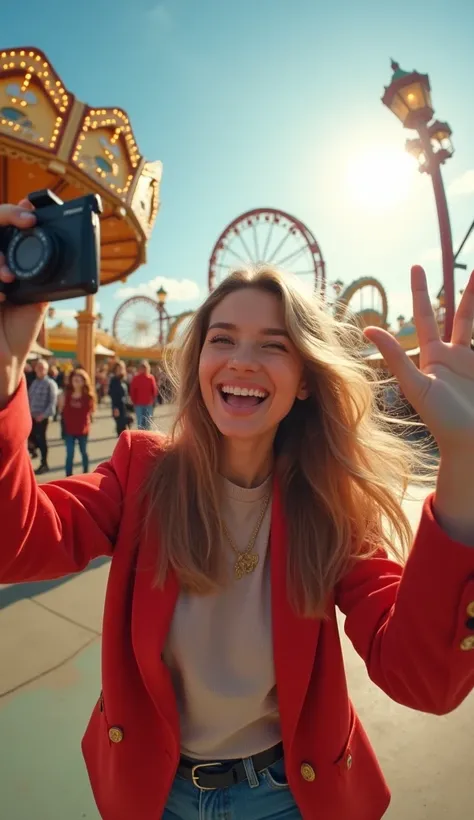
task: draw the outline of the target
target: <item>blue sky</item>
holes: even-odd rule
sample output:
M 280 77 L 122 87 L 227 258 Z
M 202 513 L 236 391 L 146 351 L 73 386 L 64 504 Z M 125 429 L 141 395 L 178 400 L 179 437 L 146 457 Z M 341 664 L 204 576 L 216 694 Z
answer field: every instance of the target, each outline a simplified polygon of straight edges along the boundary
M 456 152 L 444 169 L 456 245 L 474 219 L 474 105 L 472 101 L 474 6 L 470 0 L 382 3 L 377 0 L 319 2 L 315 0 L 218 0 L 86 0 L 72 5 L 61 0 L 23 0 L 20 6 L 5 3 L 2 12 L 2 47 L 32 45 L 45 51 L 68 89 L 93 106 L 117 105 L 128 111 L 141 152 L 149 159 L 163 161 L 162 206 L 148 250 L 148 262 L 127 280 L 125 295 L 153 280 L 153 289 L 162 281 L 170 294 L 168 308 L 172 315 L 196 305 L 207 292 L 208 257 L 219 233 L 238 214 L 255 207 L 278 207 L 304 221 L 316 236 L 324 254 L 329 282 L 340 279 L 347 283 L 363 275 L 379 278 L 388 291 L 392 323 L 400 311 L 410 317 L 409 268 L 415 261 L 425 263 L 433 296 L 442 282 L 436 215 L 430 180 L 413 169 L 403 194 L 396 178 L 407 132 L 379 100 L 390 77 L 389 57 L 394 56 L 404 69 L 430 73 L 436 115 L 451 124 Z M 98 300 L 108 328 L 124 293 L 122 285 L 101 288 Z M 380 178 L 386 171 L 375 163 L 380 150 L 394 158 L 381 199 Z M 58 315 L 71 324 L 70 312 L 83 302 L 58 303 Z M 371 155 L 362 192 L 351 180 L 367 165 Z M 474 239 L 461 260 L 474 268 Z M 469 274 L 458 271 L 456 287 L 463 287 Z

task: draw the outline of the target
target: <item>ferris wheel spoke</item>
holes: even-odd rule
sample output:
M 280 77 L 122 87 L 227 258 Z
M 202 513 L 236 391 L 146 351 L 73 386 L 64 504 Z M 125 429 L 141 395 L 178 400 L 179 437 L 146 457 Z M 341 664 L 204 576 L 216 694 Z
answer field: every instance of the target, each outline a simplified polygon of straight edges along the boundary
M 133 339 L 133 329 L 132 329 L 127 333 L 128 332 L 122 333 L 120 335 L 120 341 L 125 342 L 123 343 L 128 344 L 132 345 Z
M 243 246 L 248 257 L 247 262 L 251 262 L 255 261 L 253 258 L 251 253 L 243 237 L 241 232 L 239 230 L 238 236 L 240 240 L 240 241 Z
M 312 269 L 302 271 L 298 270 L 299 271 L 294 271 L 294 275 L 308 275 L 310 274 L 314 276 L 314 268 Z
M 253 232 L 254 242 L 256 253 L 255 260 L 256 262 L 260 262 L 260 256 L 259 249 L 257 232 L 255 223 L 253 221 L 252 226 Z
M 275 262 L 275 266 L 281 266 L 287 264 L 290 260 L 294 261 L 303 253 L 307 252 L 308 249 L 307 246 L 302 246 L 294 251 L 286 257 Z
M 285 244 L 292 234 L 289 232 L 287 232 L 284 237 L 280 240 L 280 242 L 269 257 L 268 261 L 277 265 L 279 263 L 274 263 L 274 258 L 276 255 L 281 249 Z
M 228 246 L 224 246 L 225 251 L 229 252 L 232 255 L 245 265 L 246 264 L 246 260 L 235 251 L 231 248 Z M 224 266 L 227 267 L 229 266 Z
M 267 261 L 267 257 L 268 249 L 271 239 L 273 231 L 273 228 L 275 223 L 273 222 L 269 225 L 269 229 L 265 243 L 265 244 L 262 257 L 262 261 L 265 262 Z

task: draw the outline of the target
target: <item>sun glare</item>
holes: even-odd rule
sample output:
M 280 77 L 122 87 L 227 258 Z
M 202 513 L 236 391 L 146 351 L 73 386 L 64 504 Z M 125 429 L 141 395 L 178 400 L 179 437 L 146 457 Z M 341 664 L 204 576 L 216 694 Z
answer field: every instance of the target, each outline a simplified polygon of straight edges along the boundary
M 347 183 L 351 197 L 358 205 L 375 209 L 387 209 L 406 199 L 410 191 L 416 169 L 413 159 L 401 150 L 375 148 L 353 158 L 348 164 L 347 171 Z

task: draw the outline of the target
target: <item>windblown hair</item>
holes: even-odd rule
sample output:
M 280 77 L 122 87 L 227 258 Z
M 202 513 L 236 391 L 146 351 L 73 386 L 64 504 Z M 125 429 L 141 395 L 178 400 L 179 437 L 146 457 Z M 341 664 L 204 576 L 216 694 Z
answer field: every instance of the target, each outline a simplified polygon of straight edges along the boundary
M 80 376 L 83 381 L 83 386 L 82 393 L 91 399 L 92 403 L 91 407 L 93 412 L 95 410 L 96 400 L 90 377 L 86 370 L 80 367 L 76 367 L 70 372 L 68 380 L 65 386 L 65 397 L 66 401 L 69 399 L 73 392 L 72 378 L 75 376 Z
M 275 295 L 283 305 L 287 332 L 304 362 L 304 377 L 310 396 L 304 401 L 296 400 L 289 414 L 280 424 L 274 442 L 274 462 L 286 518 L 288 542 L 288 581 L 291 603 L 302 616 L 323 617 L 329 596 L 350 565 L 384 547 L 402 562 L 413 539 L 410 524 L 401 505 L 409 482 L 426 466 L 422 451 L 413 441 L 407 442 L 394 427 L 396 423 L 376 406 L 380 389 L 375 374 L 361 356 L 362 334 L 354 322 L 337 321 L 321 299 L 304 297 L 291 278 L 266 265 L 253 269 L 235 271 L 218 286 L 194 314 L 176 358 L 174 375 L 178 405 L 175 425 L 164 443 L 164 452 L 151 471 L 143 491 L 148 504 L 145 526 L 150 534 L 159 528 L 161 544 L 157 558 L 156 585 L 163 586 L 168 569 L 173 566 L 183 589 L 202 596 L 217 591 L 225 584 L 219 546 L 222 535 L 218 486 L 220 434 L 209 415 L 201 395 L 198 378 L 199 359 L 213 309 L 228 295 L 244 288 L 258 289 Z

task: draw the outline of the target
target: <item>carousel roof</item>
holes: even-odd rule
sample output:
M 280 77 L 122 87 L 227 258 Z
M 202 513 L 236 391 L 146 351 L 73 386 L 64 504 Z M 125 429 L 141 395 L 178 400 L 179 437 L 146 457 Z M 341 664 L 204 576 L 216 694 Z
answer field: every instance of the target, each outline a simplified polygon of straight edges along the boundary
M 162 162 L 147 162 L 140 152 L 127 114 L 121 108 L 93 108 L 77 99 L 67 88 L 43 52 L 33 46 L 0 51 L 0 193 L 2 202 L 17 202 L 34 190 L 49 189 L 66 202 L 89 193 L 101 194 L 104 210 L 101 219 L 101 285 L 124 279 L 146 260 L 145 251 L 159 208 L 159 192 L 162 170 Z

